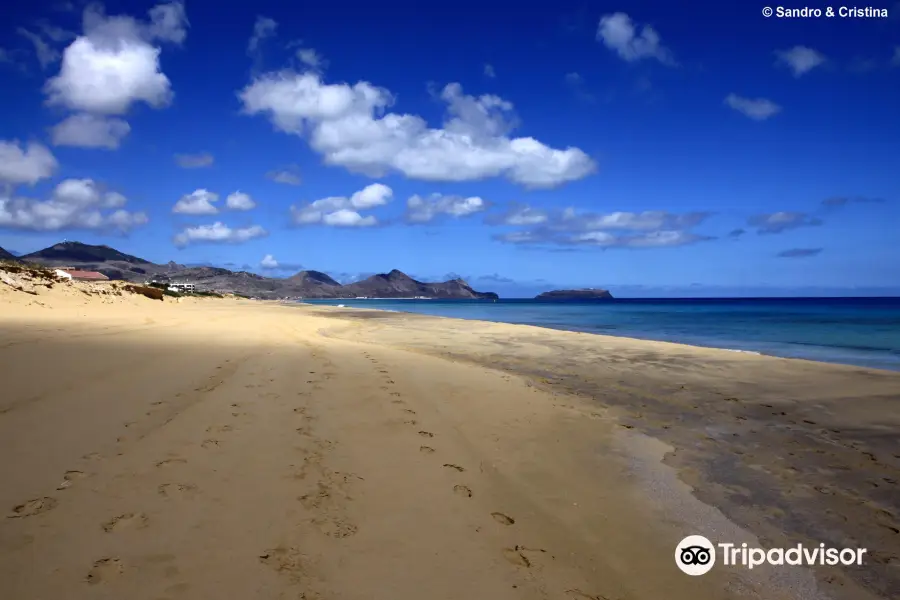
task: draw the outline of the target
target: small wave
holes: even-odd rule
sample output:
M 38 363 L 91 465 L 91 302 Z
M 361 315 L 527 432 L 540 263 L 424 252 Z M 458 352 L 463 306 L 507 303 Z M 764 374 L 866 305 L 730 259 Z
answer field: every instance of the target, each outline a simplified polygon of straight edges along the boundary
M 742 353 L 761 356 L 763 354 L 760 352 L 747 350 L 737 349 L 724 348 L 722 349 L 728 351 L 733 352 Z

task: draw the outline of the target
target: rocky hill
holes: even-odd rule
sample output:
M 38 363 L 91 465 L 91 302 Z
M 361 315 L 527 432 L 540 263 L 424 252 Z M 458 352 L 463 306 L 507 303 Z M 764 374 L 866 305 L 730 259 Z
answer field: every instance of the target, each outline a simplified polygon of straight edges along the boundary
M 549 301 L 564 300 L 603 300 L 614 299 L 609 290 L 588 288 L 590 289 L 564 290 L 554 290 L 542 293 L 536 296 L 534 300 L 545 300 Z
M 0 247 L 0 260 L 12 261 L 13 262 L 17 262 L 20 260 L 16 256 L 4 249 L 4 248 Z
M 18 258 L 28 262 L 54 267 L 66 266 L 102 272 L 111 279 L 143 283 L 151 280 L 170 283 L 187 282 L 194 283 L 200 290 L 232 293 L 268 299 L 287 298 L 353 298 L 361 296 L 385 298 L 402 298 L 420 296 L 432 298 L 496 299 L 497 295 L 490 292 L 477 292 L 461 279 L 438 283 L 420 282 L 397 270 L 384 274 L 379 274 L 348 285 L 342 285 L 326 274 L 318 271 L 306 270 L 286 278 L 272 278 L 245 271 L 232 271 L 226 268 L 203 266 L 187 266 L 172 262 L 159 264 L 121 252 L 107 246 L 96 246 L 73 242 L 64 242 Z
M 380 298 L 406 298 L 420 296 L 432 298 L 486 299 L 498 299 L 497 295 L 491 292 L 484 293 L 475 291 L 463 279 L 455 279 L 440 283 L 426 283 L 418 281 L 397 270 L 393 270 L 389 273 L 374 275 L 364 280 L 344 286 L 339 291 L 341 297 L 351 297 L 362 296 Z

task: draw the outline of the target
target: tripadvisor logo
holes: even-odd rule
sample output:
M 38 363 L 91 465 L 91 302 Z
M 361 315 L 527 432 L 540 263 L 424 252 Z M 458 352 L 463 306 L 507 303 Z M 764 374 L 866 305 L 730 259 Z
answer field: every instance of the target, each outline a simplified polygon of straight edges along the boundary
M 697 576 L 705 574 L 714 566 L 716 558 L 715 549 L 712 543 L 705 537 L 697 535 L 690 535 L 682 540 L 676 548 L 675 559 L 677 566 L 685 573 L 692 576 Z
M 683 539 L 676 548 L 675 561 L 680 570 L 691 576 L 698 576 L 709 572 L 716 563 L 717 549 L 723 566 L 739 566 L 751 569 L 765 564 L 777 566 L 786 565 L 825 566 L 848 565 L 862 565 L 867 549 L 861 548 L 829 548 L 823 544 L 813 547 L 806 547 L 801 544 L 788 548 L 777 548 L 766 550 L 745 544 L 723 543 L 714 544 L 704 536 L 692 535 Z

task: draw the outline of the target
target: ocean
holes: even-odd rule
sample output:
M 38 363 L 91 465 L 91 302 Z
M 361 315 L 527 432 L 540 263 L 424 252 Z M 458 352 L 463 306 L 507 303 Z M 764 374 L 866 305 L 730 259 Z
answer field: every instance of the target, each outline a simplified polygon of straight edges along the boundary
M 900 298 L 782 298 L 704 299 L 618 299 L 610 301 L 541 302 L 523 299 L 501 299 L 495 302 L 471 300 L 367 300 L 342 299 L 305 301 L 316 304 L 338 305 L 417 313 L 458 318 L 532 325 L 558 329 L 636 338 L 667 341 L 784 357 L 798 358 L 900 371 Z

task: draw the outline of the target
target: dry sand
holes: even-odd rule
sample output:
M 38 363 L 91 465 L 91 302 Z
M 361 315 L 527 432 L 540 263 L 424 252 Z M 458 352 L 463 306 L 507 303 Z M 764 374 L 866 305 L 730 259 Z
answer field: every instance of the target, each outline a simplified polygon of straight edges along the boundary
M 898 597 L 898 374 L 515 326 L 363 311 L 230 300 L 155 301 L 135 296 L 89 296 L 74 285 L 57 285 L 34 296 L 0 285 L 0 511 L 0 599 L 196 599 L 249 598 L 406 600 L 495 599 L 633 600 L 827 598 L 859 600 Z M 716 569 L 703 577 L 689 578 L 674 565 L 674 547 L 692 533 L 772 547 L 797 541 L 868 547 L 872 560 L 863 568 Z

